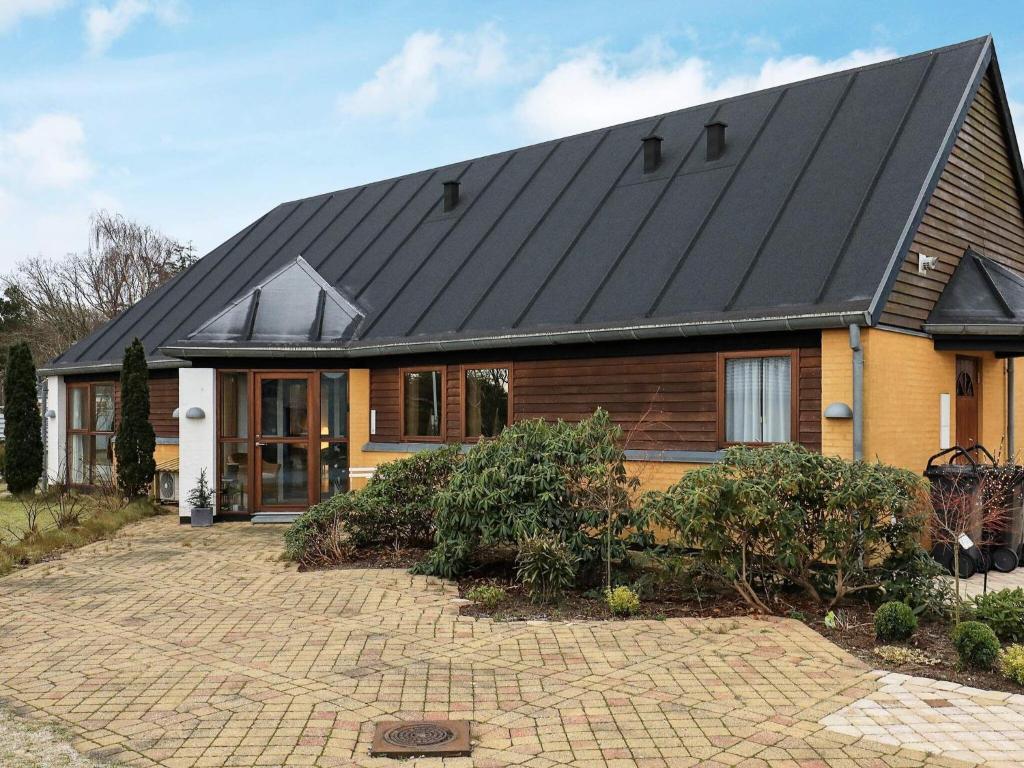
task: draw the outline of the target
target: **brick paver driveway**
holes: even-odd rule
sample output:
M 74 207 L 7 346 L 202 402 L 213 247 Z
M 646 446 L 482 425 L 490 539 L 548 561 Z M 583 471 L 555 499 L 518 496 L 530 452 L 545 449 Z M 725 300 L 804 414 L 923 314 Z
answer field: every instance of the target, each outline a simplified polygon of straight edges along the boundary
M 0 579 L 0 698 L 24 715 L 62 722 L 80 750 L 136 766 L 391 765 L 391 761 L 366 756 L 374 721 L 429 716 L 472 720 L 474 756 L 444 761 L 445 765 L 611 766 L 784 765 L 818 766 L 957 765 L 953 761 L 829 729 L 819 721 L 877 691 L 880 684 L 861 664 L 797 622 L 762 620 L 498 623 L 458 616 L 455 587 L 395 570 L 300 573 L 280 561 L 282 528 L 235 524 L 193 531 L 164 516 L 133 527 L 122 537 Z

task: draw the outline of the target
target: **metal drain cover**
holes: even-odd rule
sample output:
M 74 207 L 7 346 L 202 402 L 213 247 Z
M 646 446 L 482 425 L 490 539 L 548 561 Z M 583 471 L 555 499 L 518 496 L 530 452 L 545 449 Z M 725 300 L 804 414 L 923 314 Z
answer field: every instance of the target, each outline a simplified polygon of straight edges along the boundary
M 470 739 L 470 727 L 468 721 L 384 721 L 376 724 L 370 752 L 371 756 L 395 757 L 438 756 L 467 756 L 471 754 Z

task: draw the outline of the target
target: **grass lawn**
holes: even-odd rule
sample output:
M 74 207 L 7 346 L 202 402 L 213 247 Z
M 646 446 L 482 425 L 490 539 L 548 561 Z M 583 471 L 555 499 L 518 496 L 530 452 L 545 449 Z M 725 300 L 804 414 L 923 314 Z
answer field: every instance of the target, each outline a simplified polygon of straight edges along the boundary
M 21 503 L 9 497 L 0 498 L 0 543 L 12 543 L 17 540 L 17 536 L 12 534 L 12 530 L 16 533 L 25 529 L 25 509 Z M 44 511 L 41 515 L 40 525 L 45 528 L 52 526 L 52 518 Z

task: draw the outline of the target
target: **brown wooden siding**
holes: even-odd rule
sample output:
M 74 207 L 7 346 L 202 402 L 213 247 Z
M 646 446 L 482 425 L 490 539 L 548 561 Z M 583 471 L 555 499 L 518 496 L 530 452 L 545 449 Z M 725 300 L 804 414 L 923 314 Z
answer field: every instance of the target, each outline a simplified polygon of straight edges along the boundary
M 638 356 L 515 361 L 512 382 L 514 420 L 536 418 L 578 420 L 592 413 L 598 406 L 606 408 L 627 434 L 627 448 L 642 450 L 679 450 L 712 451 L 719 448 L 717 430 L 717 355 L 712 351 Z M 813 450 L 821 450 L 821 353 L 819 348 L 800 349 L 798 410 L 799 440 Z M 372 369 L 370 384 L 371 408 L 376 410 L 376 432 L 370 437 L 377 442 L 400 442 L 399 367 Z M 461 439 L 460 365 L 448 364 L 446 368 L 445 441 L 456 442 Z
M 173 411 L 178 408 L 179 392 L 177 370 L 154 372 L 150 374 L 150 421 L 153 425 L 156 436 L 163 438 L 177 438 L 179 434 L 177 419 L 172 418 Z M 119 376 L 98 375 L 70 376 L 66 377 L 67 383 L 108 381 L 114 384 L 115 410 L 115 423 L 119 421 L 121 401 L 120 397 Z
M 987 74 L 973 102 L 915 236 L 881 318 L 883 323 L 907 328 L 920 329 L 968 246 L 1013 269 L 1024 272 L 1024 218 L 1006 141 L 1006 134 L 990 78 Z M 917 259 L 920 252 L 940 258 L 937 267 L 924 275 L 917 274 Z

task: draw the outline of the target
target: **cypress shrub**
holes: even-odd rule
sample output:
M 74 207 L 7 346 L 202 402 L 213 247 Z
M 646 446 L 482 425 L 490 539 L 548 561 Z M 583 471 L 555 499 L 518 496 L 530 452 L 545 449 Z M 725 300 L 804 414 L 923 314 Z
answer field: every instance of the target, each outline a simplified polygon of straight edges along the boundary
M 23 342 L 11 346 L 8 351 L 5 378 L 5 392 L 4 411 L 6 423 L 5 431 L 4 474 L 9 491 L 14 494 L 30 493 L 37 485 L 43 471 L 42 419 L 37 400 L 37 386 L 36 371 L 28 344 Z
M 115 446 L 118 486 L 128 500 L 148 495 L 155 471 L 155 432 L 149 420 L 150 407 L 148 373 L 144 347 L 137 337 L 126 349 L 120 374 L 121 410 Z

